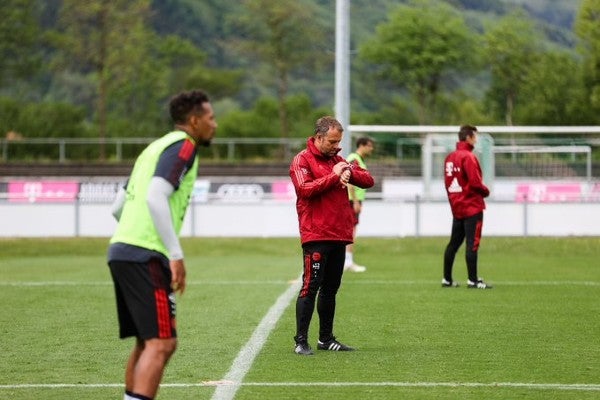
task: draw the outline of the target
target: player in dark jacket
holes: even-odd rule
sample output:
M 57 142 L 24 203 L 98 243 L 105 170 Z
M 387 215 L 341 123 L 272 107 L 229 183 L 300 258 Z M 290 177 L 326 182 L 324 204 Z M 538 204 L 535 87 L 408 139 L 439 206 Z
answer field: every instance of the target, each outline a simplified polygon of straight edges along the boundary
M 466 250 L 465 255 L 468 274 L 468 288 L 491 289 L 491 287 L 478 277 L 477 268 L 478 249 L 480 243 L 485 205 L 484 198 L 489 196 L 489 190 L 483 182 L 481 168 L 476 156 L 472 152 L 477 141 L 477 128 L 469 125 L 463 125 L 458 134 L 459 140 L 456 145 L 456 150 L 448 155 L 445 160 L 444 167 L 445 186 L 453 217 L 451 236 L 444 255 L 444 277 L 442 281 L 442 287 L 457 287 L 458 283 L 452 280 L 452 272 L 455 256 L 462 243 L 466 238 Z
M 349 164 L 338 154 L 341 149 L 339 145 L 342 139 L 343 128 L 337 120 L 331 117 L 322 117 L 316 123 L 315 134 L 307 140 L 307 148 L 296 155 L 291 163 L 289 173 L 295 188 L 297 199 L 296 203 L 303 254 L 303 282 L 296 304 L 296 320 L 297 324 L 295 352 L 302 355 L 313 354 L 308 342 L 308 331 L 318 293 L 317 308 L 320 324 L 318 348 L 322 350 L 348 351 L 353 349 L 337 341 L 333 334 L 333 325 L 337 292 L 340 286 L 344 265 L 346 245 L 353 242 L 354 213 L 348 202 L 347 183 L 363 188 L 373 187 L 374 180 L 368 171 L 357 166 Z

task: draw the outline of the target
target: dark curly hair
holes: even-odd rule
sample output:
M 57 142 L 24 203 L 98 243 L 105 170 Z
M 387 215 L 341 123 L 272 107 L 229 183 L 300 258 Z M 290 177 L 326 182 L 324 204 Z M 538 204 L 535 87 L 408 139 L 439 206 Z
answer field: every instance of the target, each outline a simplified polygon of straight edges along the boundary
M 201 90 L 192 90 L 190 91 L 182 92 L 172 97 L 169 104 L 170 114 L 172 121 L 176 124 L 185 124 L 189 116 L 195 113 L 202 114 L 204 113 L 203 104 L 210 101 L 206 93 Z

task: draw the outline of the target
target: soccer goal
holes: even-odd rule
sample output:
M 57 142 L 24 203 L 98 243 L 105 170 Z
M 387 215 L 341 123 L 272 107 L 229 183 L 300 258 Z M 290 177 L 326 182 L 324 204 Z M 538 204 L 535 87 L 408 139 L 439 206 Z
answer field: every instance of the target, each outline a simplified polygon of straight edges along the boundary
M 478 126 L 478 142 L 474 151 L 481 164 L 484 181 L 490 189 L 500 180 L 557 181 L 564 180 L 585 182 L 591 186 L 593 178 L 592 162 L 594 152 L 600 152 L 600 127 L 592 126 L 551 126 L 547 127 L 533 126 Z M 455 149 L 460 127 L 456 126 L 360 125 L 350 125 L 352 135 L 368 134 L 376 138 L 386 138 L 389 143 L 391 137 L 396 138 L 397 153 L 396 160 L 403 163 L 401 143 L 411 143 L 412 148 L 420 153 L 421 176 L 423 183 L 423 197 L 428 198 L 437 197 L 443 193 L 439 193 L 440 183 L 443 179 L 444 163 L 445 156 Z

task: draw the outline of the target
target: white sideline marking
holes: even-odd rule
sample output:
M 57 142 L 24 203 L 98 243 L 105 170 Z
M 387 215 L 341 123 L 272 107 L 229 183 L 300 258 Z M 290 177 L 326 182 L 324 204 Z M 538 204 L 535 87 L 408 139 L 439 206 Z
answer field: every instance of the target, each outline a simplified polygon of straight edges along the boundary
M 276 301 L 263 318 L 243 348 L 239 352 L 230 369 L 220 382 L 218 380 L 216 389 L 211 399 L 214 400 L 230 400 L 234 398 L 236 393 L 240 387 L 255 358 L 262 348 L 266 340 L 285 310 L 295 297 L 300 289 L 302 280 L 300 278 L 292 282 L 288 288 Z
M 106 281 L 8 281 L 0 282 L 0 287 L 31 287 L 54 286 L 113 286 L 111 279 Z M 500 286 L 600 286 L 600 282 L 594 281 L 496 281 L 490 280 L 490 282 Z M 343 285 L 433 285 L 438 286 L 440 281 L 424 280 L 345 280 Z M 291 281 L 281 280 L 257 281 L 251 280 L 229 281 L 221 280 L 213 281 L 190 281 L 185 284 L 189 286 L 196 285 L 263 285 L 267 284 L 278 285 L 289 284 Z
M 0 282 L 0 286 L 28 287 L 45 286 L 112 286 L 113 282 L 110 279 L 106 281 L 14 281 Z M 186 282 L 186 286 L 195 285 L 263 285 L 267 284 L 278 285 L 287 284 L 291 281 L 280 280 L 254 281 L 243 281 L 215 280 L 213 281 L 190 281 Z
M 590 391 L 600 391 L 600 384 L 575 384 L 541 383 L 497 382 L 488 383 L 476 382 L 244 382 L 246 383 L 223 380 L 197 383 L 162 383 L 161 387 L 181 388 L 202 387 L 217 387 L 217 392 L 219 388 L 234 387 L 236 391 L 242 386 L 263 387 L 374 387 L 416 387 L 429 388 L 441 387 L 496 388 L 520 388 L 536 390 Z M 0 385 L 0 389 L 25 389 L 96 388 L 121 388 L 123 383 L 114 383 L 112 384 L 26 384 Z

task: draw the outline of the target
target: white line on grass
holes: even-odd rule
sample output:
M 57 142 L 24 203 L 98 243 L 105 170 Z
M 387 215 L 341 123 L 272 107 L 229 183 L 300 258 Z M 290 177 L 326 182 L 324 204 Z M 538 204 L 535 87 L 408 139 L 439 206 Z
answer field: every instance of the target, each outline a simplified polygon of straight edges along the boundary
M 244 347 L 239 352 L 230 369 L 220 382 L 228 383 L 225 385 L 218 385 L 212 397 L 212 400 L 229 400 L 233 399 L 243 380 L 250 368 L 255 358 L 262 348 L 266 340 L 281 316 L 299 291 L 301 284 L 301 279 L 296 279 L 288 288 L 276 301 L 263 318 Z
M 112 286 L 112 281 L 109 280 L 105 281 L 10 281 L 0 282 L 0 287 L 32 287 L 55 286 Z M 594 281 L 493 281 L 494 284 L 501 286 L 600 286 L 600 282 Z M 439 281 L 414 280 L 345 280 L 343 285 L 439 285 Z M 198 285 L 264 285 L 266 284 L 279 285 L 290 283 L 290 281 L 280 280 L 259 281 L 257 280 L 242 280 L 236 281 L 216 280 L 212 281 L 208 280 L 206 281 L 190 281 L 185 284 L 189 286 Z
M 112 286 L 113 282 L 110 280 L 105 281 L 14 281 L 0 282 L 0 286 L 21 287 L 32 287 L 55 286 Z M 205 281 L 190 281 L 186 282 L 186 286 L 195 285 L 266 285 L 282 285 L 290 283 L 290 281 L 280 280 L 255 281 L 245 280 L 236 281 L 222 280 L 209 280 Z
M 477 382 L 244 382 L 246 383 L 221 380 L 217 381 L 196 383 L 162 383 L 161 387 L 181 388 L 202 387 L 217 387 L 213 400 L 220 388 L 236 388 L 229 398 L 233 398 L 234 393 L 242 386 L 263 387 L 409 387 L 426 388 L 447 387 L 458 388 L 462 387 L 473 388 L 519 388 L 535 390 L 589 391 L 600 391 L 600 384 L 578 384 L 542 383 L 496 382 L 487 383 Z M 91 388 L 115 388 L 122 387 L 122 383 L 92 384 L 59 384 L 26 384 L 0 385 L 0 389 L 47 389 L 76 388 L 80 389 Z

